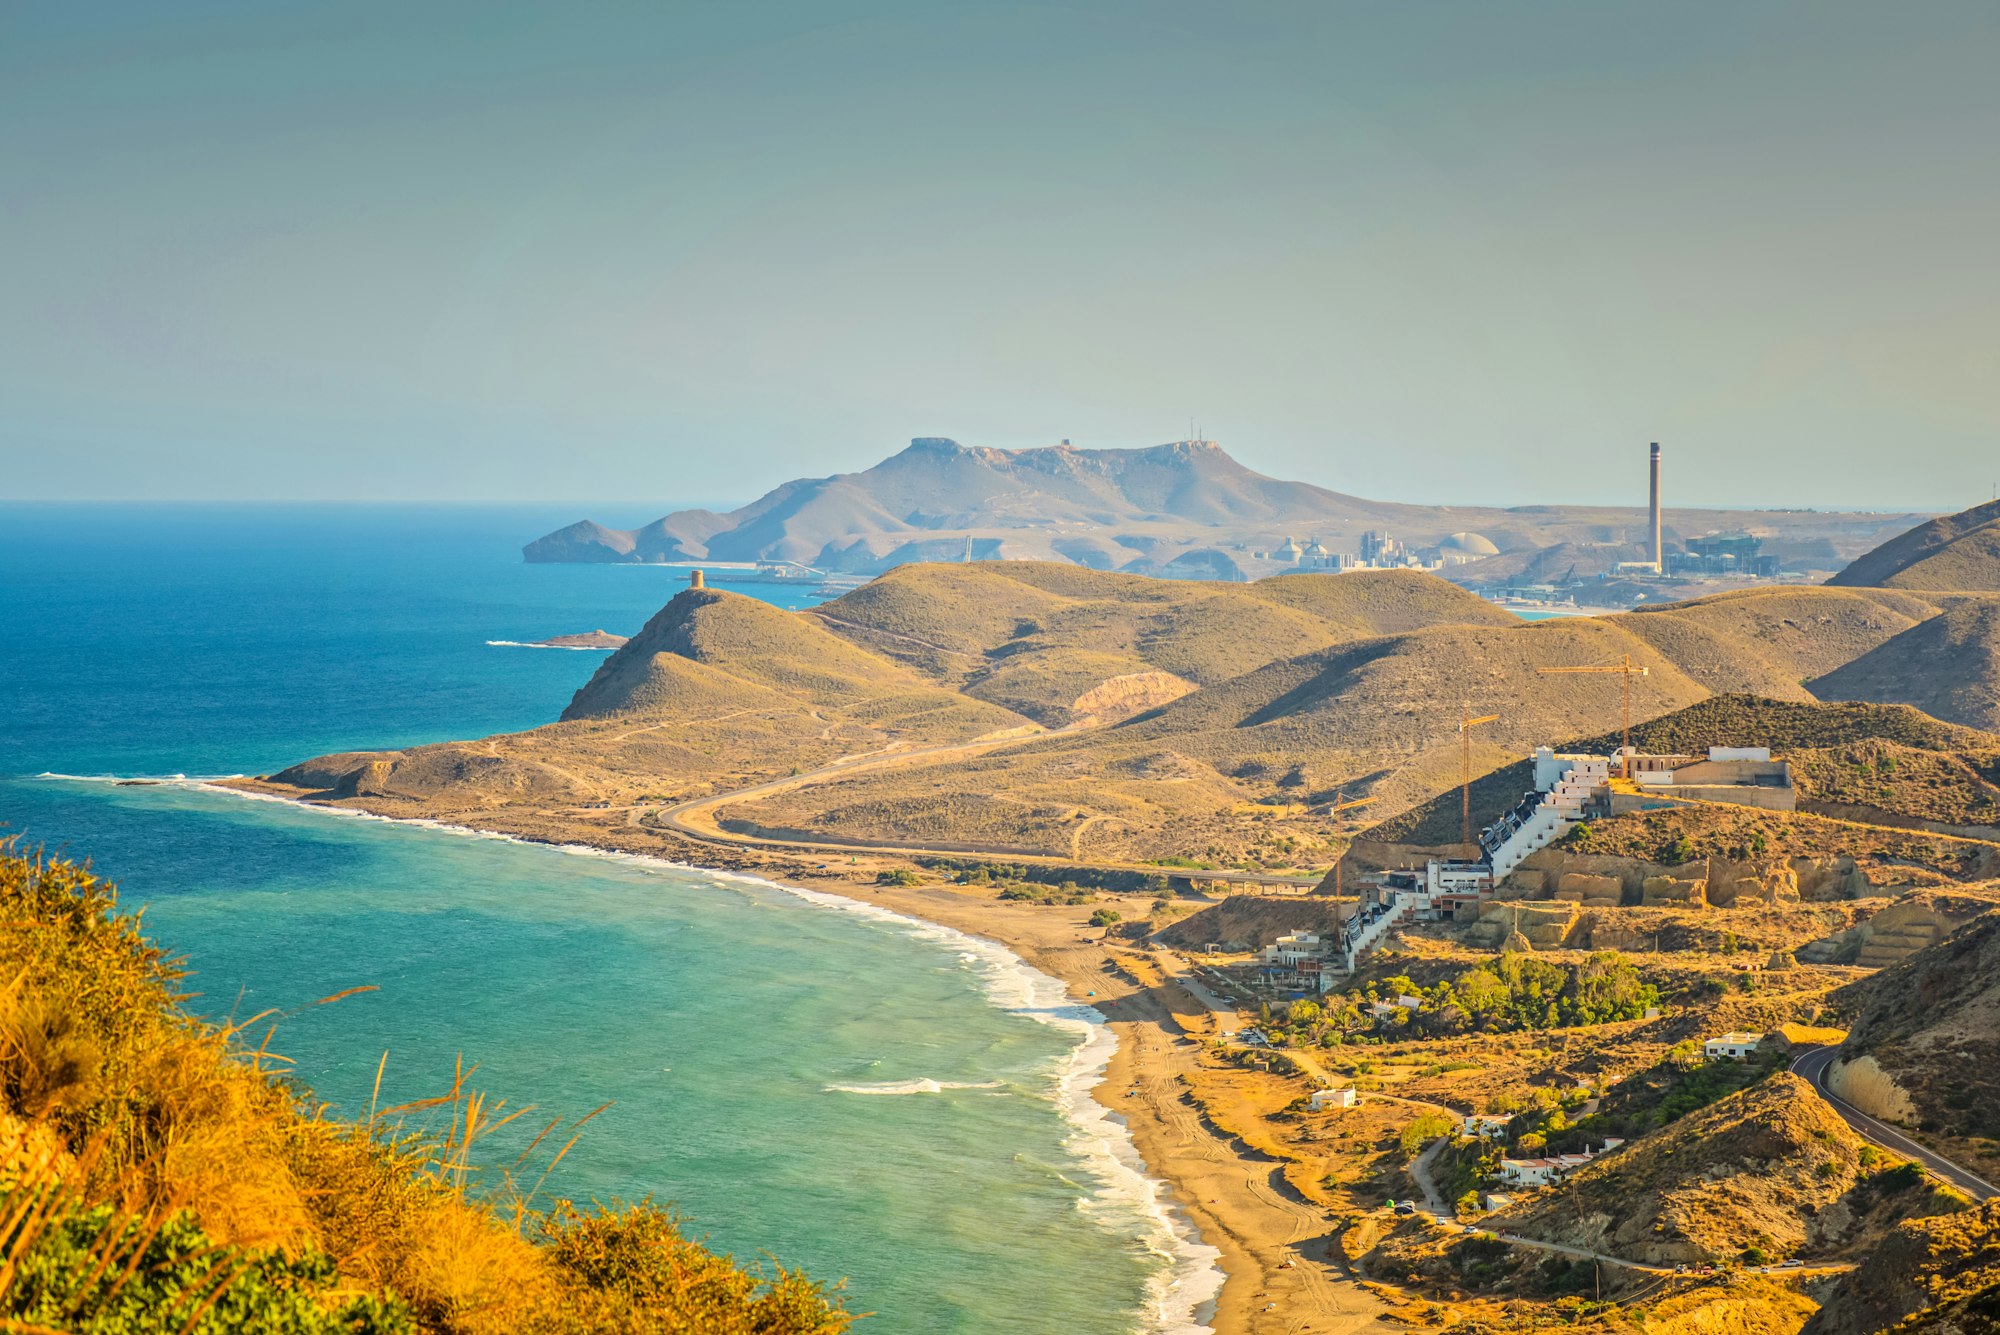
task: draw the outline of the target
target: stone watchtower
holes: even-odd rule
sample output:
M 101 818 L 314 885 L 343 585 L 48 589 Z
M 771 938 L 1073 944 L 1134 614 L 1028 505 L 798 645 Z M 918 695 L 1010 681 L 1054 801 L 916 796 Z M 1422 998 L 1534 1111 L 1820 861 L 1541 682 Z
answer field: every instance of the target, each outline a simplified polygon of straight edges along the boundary
M 697 590 L 705 588 L 705 580 L 704 571 L 700 569 L 695 569 L 690 572 L 688 588 Z

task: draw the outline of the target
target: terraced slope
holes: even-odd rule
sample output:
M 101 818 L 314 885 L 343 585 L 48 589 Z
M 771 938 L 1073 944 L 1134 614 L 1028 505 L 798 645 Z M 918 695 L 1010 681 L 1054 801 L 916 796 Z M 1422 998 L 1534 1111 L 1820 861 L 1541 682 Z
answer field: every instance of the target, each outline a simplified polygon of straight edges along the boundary
M 1652 752 L 1698 754 L 1715 745 L 1762 745 L 1793 764 L 1802 810 L 1889 824 L 1974 829 L 2000 826 L 2000 736 L 1940 721 L 1906 705 L 1773 700 L 1745 693 L 1714 696 L 1634 726 L 1634 744 Z M 1361 837 L 1390 843 L 1437 844 L 1455 838 L 1461 814 L 1457 791 L 1450 790 L 1374 824 Z M 1520 759 L 1474 780 L 1472 798 L 1475 823 L 1485 823 L 1515 803 L 1531 782 L 1531 765 Z M 1614 730 L 1551 742 L 1560 751 L 1604 754 L 1620 742 Z

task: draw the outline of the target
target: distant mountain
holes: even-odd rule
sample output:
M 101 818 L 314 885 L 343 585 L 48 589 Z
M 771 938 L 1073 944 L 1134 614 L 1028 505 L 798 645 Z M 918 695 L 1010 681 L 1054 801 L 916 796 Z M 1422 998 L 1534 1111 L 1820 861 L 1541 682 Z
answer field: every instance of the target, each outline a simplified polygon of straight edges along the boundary
M 1932 519 L 1863 554 L 1827 582 L 1834 585 L 1854 587 L 1885 587 L 1938 592 L 2000 592 L 2000 501 L 1992 501 L 1953 515 Z
M 1380 502 L 1258 474 L 1209 441 L 1184 441 L 1147 448 L 1090 450 L 1061 446 L 1018 450 L 969 447 L 944 438 L 918 438 L 899 453 L 864 471 L 791 481 L 731 512 L 681 510 L 636 530 L 612 529 L 586 519 L 538 539 L 523 548 L 529 562 L 660 563 L 796 562 L 821 570 L 870 575 L 918 562 L 1052 561 L 1135 574 L 1235 582 L 1281 572 L 1292 558 L 1271 556 L 1290 538 L 1353 554 L 1366 530 L 1385 529 L 1413 549 L 1440 544 L 1471 560 L 1449 576 L 1463 583 L 1594 577 L 1641 556 L 1645 514 L 1635 507 L 1526 506 L 1508 509 Z M 1670 509 L 1665 513 L 1669 538 L 1748 529 L 1796 568 L 1831 569 L 1924 518 L 1916 515 Z
M 1058 559 L 1102 569 L 1166 563 L 1189 556 L 1229 577 L 1227 556 L 1185 550 L 1217 528 L 1242 535 L 1291 527 L 1301 530 L 1412 521 L 1423 508 L 1374 503 L 1302 483 L 1271 479 L 1241 465 L 1211 441 L 1187 441 L 1141 449 L 1087 450 L 1065 446 L 1020 450 L 968 447 L 944 438 L 918 438 L 904 451 L 862 472 L 789 482 L 728 515 L 698 510 L 676 512 L 638 530 L 621 531 L 584 521 L 543 537 L 523 549 L 530 562 L 794 561 L 829 570 L 874 572 L 914 561 L 962 558 L 969 538 L 975 559 Z

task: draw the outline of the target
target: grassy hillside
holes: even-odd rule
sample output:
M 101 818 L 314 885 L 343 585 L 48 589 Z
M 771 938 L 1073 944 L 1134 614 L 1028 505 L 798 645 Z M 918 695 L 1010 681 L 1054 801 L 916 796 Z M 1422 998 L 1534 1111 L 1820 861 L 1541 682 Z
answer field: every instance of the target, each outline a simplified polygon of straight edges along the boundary
M 1808 679 L 1828 673 L 1937 613 L 1936 605 L 1909 594 L 1786 587 L 1738 591 L 1610 618 L 1649 644 L 1710 691 L 1750 693 L 1778 699 L 1807 700 L 1815 697 L 1804 687 Z
M 1994 649 L 1983 604 L 1883 590 L 1785 588 L 1753 591 L 1622 616 L 1525 623 L 1444 581 L 1413 571 L 1281 576 L 1249 584 L 1170 582 L 1043 561 L 903 566 L 848 596 L 801 615 L 714 590 L 684 592 L 604 664 L 557 725 L 486 741 L 321 759 L 278 778 L 335 799 L 441 816 L 614 807 L 742 788 L 861 755 L 934 751 L 987 738 L 976 750 L 868 769 L 831 786 L 801 785 L 728 810 L 740 831 L 833 828 L 864 838 L 915 843 L 953 830 L 952 847 L 1122 860 L 1186 857 L 1224 867 L 1323 869 L 1342 839 L 1315 811 L 1340 795 L 1368 794 L 1381 833 L 1432 844 L 1455 841 L 1461 710 L 1500 715 L 1472 736 L 1480 822 L 1513 804 L 1526 785 L 1517 761 L 1537 745 L 1608 736 L 1621 716 L 1624 681 L 1616 674 L 1550 675 L 1539 669 L 1633 662 L 1632 705 L 1641 743 L 1659 750 L 1764 743 L 1793 756 L 1807 800 L 1872 807 L 1903 821 L 1977 825 L 1994 819 L 1999 743 L 1916 713 L 1851 715 L 1813 701 L 1815 691 L 1916 702 L 1979 722 Z
M 620 649 L 612 654 L 564 712 L 564 721 L 684 708 L 678 665 L 696 663 L 747 684 L 748 702 L 763 703 L 769 691 L 805 705 L 838 709 L 871 708 L 879 702 L 904 702 L 914 709 L 954 709 L 989 728 L 1019 725 L 1021 718 L 939 691 L 911 672 L 880 656 L 849 644 L 814 621 L 742 595 L 711 589 L 688 589 L 677 595 Z
M 1507 626 L 1516 620 L 1497 607 L 1442 580 L 1414 571 L 1292 575 L 1246 584 L 1167 581 L 1038 562 L 991 562 L 968 565 L 903 566 L 809 615 L 852 643 L 907 664 L 933 679 L 1056 726 L 1071 720 L 1074 700 L 1107 678 L 1160 670 L 1199 685 L 1213 685 L 1273 662 L 1364 638 L 1443 624 Z
M 1944 612 L 1889 639 L 1865 654 L 1832 668 L 1805 684 L 1814 695 L 1825 700 L 1868 700 L 1909 704 L 1941 719 L 1983 729 L 2000 729 L 2000 596 L 1954 599 Z
M 1802 803 L 1868 808 L 1891 821 L 1931 821 L 1954 825 L 1985 825 L 2000 820 L 2000 736 L 1942 722 L 1907 705 L 1779 700 L 1732 693 L 1714 696 L 1634 726 L 1634 745 L 1651 752 L 1701 755 L 1713 745 L 1763 745 L 1793 764 Z M 1363 837 L 1388 842 L 1434 844 L 1457 838 L 1460 796 L 1453 788 L 1367 828 Z M 1532 765 L 1523 759 L 1476 778 L 1471 792 L 1475 824 L 1486 824 L 1513 805 L 1532 784 Z M 1551 741 L 1558 751 L 1605 754 L 1622 742 L 1617 731 Z
M 1495 1228 L 1653 1263 L 1739 1260 L 1753 1246 L 1771 1260 L 1838 1253 L 1845 1244 L 1915 1206 L 1931 1204 L 1921 1176 L 1878 1172 L 1873 1151 L 1798 1077 L 1782 1072 L 1642 1137 L 1580 1170 L 1561 1190 L 1541 1194 L 1496 1220 Z
M 214 1335 L 247 1330 L 295 1335 L 477 1335 L 701 1332 L 705 1335 L 833 1335 L 851 1324 L 835 1297 L 794 1272 L 744 1270 L 686 1237 L 672 1215 L 648 1205 L 585 1209 L 523 1193 L 480 1172 L 482 1135 L 510 1114 L 460 1085 L 427 1104 L 385 1111 L 361 1125 L 333 1121 L 271 1071 L 280 1064 L 240 1030 L 220 1031 L 190 1019 L 176 1007 L 178 971 L 116 908 L 114 889 L 73 863 L 24 858 L 0 846 L 0 1055 L 0 1205 L 9 1219 L 0 1266 L 0 1317 L 9 1329 L 119 1335 Z M 442 1135 L 399 1131 L 403 1111 L 447 1121 Z M 541 1166 L 551 1166 L 575 1128 L 553 1126 Z
M 1832 1003 L 1853 1018 L 1850 1034 L 1840 1052 L 1842 1063 L 1870 1059 L 1906 1095 L 1918 1126 L 1959 1137 L 2000 1138 L 2000 912 L 1986 914 L 1942 941 L 1893 966 L 1833 993 Z
M 1842 1277 L 1804 1328 L 1802 1335 L 1870 1335 L 1890 1331 L 1898 1335 L 1975 1335 L 2000 1329 L 2000 1201 L 1989 1201 L 1972 1211 L 1903 1221 L 1863 1260 L 1857 1271 Z
M 1830 580 L 1829 584 L 1848 587 L 1877 587 L 1954 592 L 2000 591 L 2000 500 L 1928 521 L 1862 555 Z

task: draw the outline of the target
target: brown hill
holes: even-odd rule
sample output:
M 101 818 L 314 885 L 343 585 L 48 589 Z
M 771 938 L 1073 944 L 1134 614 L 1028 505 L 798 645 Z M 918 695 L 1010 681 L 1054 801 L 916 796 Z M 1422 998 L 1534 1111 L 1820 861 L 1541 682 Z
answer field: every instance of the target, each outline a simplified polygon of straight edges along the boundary
M 1800 1335 L 1873 1335 L 1877 1332 L 1894 1332 L 1898 1335 L 1990 1335 L 2000 1328 L 2000 1201 L 1988 1201 L 1974 1210 L 1902 1221 L 1876 1246 L 1855 1271 L 1841 1278 Z
M 1665 732 L 1641 728 L 1641 743 L 1671 748 L 1866 736 L 1868 750 L 1797 756 L 1802 775 L 1837 806 L 1873 803 L 1911 823 L 1980 824 L 2000 787 L 2000 745 L 1905 710 L 1860 717 L 1812 702 L 1804 687 L 1939 621 L 1933 602 L 1896 591 L 1792 588 L 1718 597 L 1639 614 L 1526 623 L 1438 578 L 1410 571 L 1286 575 L 1244 585 L 1163 581 L 1045 561 L 908 566 L 804 615 L 712 589 L 678 595 L 580 690 L 561 723 L 506 739 L 323 759 L 290 773 L 313 792 L 484 809 L 518 803 L 590 805 L 745 787 L 872 751 L 926 752 L 724 808 L 739 829 L 840 829 L 848 835 L 915 844 L 955 829 L 950 845 L 1112 860 L 1175 858 L 1250 868 L 1324 868 L 1335 847 L 1320 809 L 1338 793 L 1374 797 L 1368 817 L 1392 817 L 1457 785 L 1460 709 L 1501 715 L 1474 735 L 1474 774 L 1498 770 L 1539 744 L 1604 734 L 1620 718 L 1623 681 L 1616 675 L 1544 675 L 1536 669 L 1632 661 L 1648 670 L 1632 684 L 1635 719 L 1678 718 Z M 1785 695 L 1802 713 L 1779 715 L 1776 701 L 1715 703 L 1704 713 L 1679 714 L 1723 688 Z M 1502 772 L 1478 793 L 1483 820 L 1519 798 L 1524 776 Z M 1456 835 L 1446 802 L 1415 821 L 1440 843 Z M 1013 734 L 1004 750 L 962 743 Z
M 1862 555 L 1827 582 L 1833 585 L 1853 587 L 1881 587 L 1950 592 L 2000 592 L 2000 501 L 1992 501 L 1952 515 L 1930 520 Z
M 1698 754 L 1713 746 L 1765 746 L 1793 765 L 1802 810 L 1887 824 L 1934 825 L 1971 832 L 2000 825 L 2000 735 L 1942 722 L 1908 705 L 1784 700 L 1734 693 L 1714 696 L 1634 725 L 1634 745 L 1652 752 Z M 1377 842 L 1434 845 L 1455 839 L 1461 815 L 1455 788 L 1372 824 L 1361 836 Z M 1475 778 L 1471 792 L 1475 823 L 1486 823 L 1516 803 L 1532 781 L 1532 765 L 1521 759 Z M 1558 751 L 1605 754 L 1622 741 L 1618 731 L 1549 740 Z M 1613 618 L 1628 626 L 1638 618 Z
M 1955 598 L 1946 610 L 1807 682 L 1805 687 L 1819 698 L 1833 700 L 1863 699 L 1911 704 L 1938 718 L 1988 730 L 2000 730 L 2000 597 Z
M 1921 1178 L 1876 1177 L 1863 1164 L 1864 1143 L 1800 1077 L 1781 1072 L 1621 1147 L 1580 1170 L 1560 1189 L 1544 1193 L 1494 1218 L 1495 1229 L 1655 1264 L 1734 1260 L 1755 1245 L 1772 1258 L 1831 1255 L 1870 1238 L 1930 1195 Z
M 757 707 L 784 700 L 822 708 L 863 709 L 879 719 L 913 712 L 952 711 L 977 732 L 1019 726 L 1025 721 L 1007 712 L 935 687 L 898 665 L 847 643 L 814 620 L 742 595 L 696 587 L 676 595 L 628 643 L 609 656 L 561 716 L 566 722 L 624 713 L 674 713 L 707 703 Z M 690 672 L 690 663 L 708 671 Z
M 1986 914 L 1936 944 L 1887 969 L 1833 993 L 1831 1003 L 1854 1018 L 1848 1038 L 1827 1077 L 1839 1094 L 1871 1114 L 1955 1136 L 2000 1137 L 2000 912 Z
M 905 663 L 934 679 L 1053 725 L 1070 721 L 1074 701 L 1102 682 L 1127 674 L 1162 672 L 1203 687 L 1213 685 L 1276 661 L 1369 637 L 1443 624 L 1517 626 L 1517 619 L 1487 601 L 1434 577 L 1410 571 L 1291 575 L 1244 585 L 1166 581 L 1049 563 L 1012 562 L 902 567 L 809 614 L 848 641 Z
M 1937 614 L 1937 605 L 1912 595 L 1874 591 L 1835 591 L 1819 588 L 1781 587 L 1739 591 L 1622 615 L 1612 619 L 1647 642 L 1706 688 L 1719 692 L 1745 692 L 1777 699 L 1812 700 L 1806 680 L 1828 673 Z

